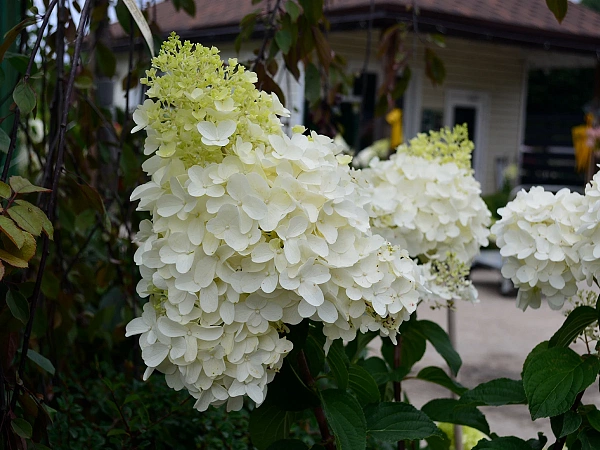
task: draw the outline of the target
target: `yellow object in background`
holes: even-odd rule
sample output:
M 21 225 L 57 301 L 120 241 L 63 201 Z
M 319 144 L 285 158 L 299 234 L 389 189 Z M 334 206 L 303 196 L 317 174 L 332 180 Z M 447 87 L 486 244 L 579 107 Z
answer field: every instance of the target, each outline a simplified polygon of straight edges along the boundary
M 402 110 L 398 108 L 393 108 L 386 116 L 386 120 L 391 127 L 390 142 L 390 148 L 394 149 L 401 144 L 403 140 L 402 119 Z
M 588 144 L 588 130 L 592 128 L 593 118 L 592 114 L 588 113 L 586 116 L 586 124 L 573 127 L 572 130 L 572 139 L 575 152 L 576 170 L 580 172 L 586 171 L 589 167 L 592 157 L 593 147 Z

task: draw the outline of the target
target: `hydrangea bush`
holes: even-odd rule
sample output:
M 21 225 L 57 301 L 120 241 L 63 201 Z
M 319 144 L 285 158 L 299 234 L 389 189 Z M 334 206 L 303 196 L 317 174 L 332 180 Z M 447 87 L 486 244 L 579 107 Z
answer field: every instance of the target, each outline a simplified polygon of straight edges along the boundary
M 452 130 L 446 128 L 438 132 L 433 131 L 428 134 L 420 134 L 408 144 L 401 145 L 389 160 L 372 159 L 369 167 L 363 171 L 363 177 L 372 198 L 367 206 L 374 232 L 378 233 L 391 242 L 407 249 L 411 257 L 418 258 L 425 263 L 423 267 L 430 293 L 427 298 L 450 300 L 454 298 L 476 300 L 477 294 L 471 283 L 466 279 L 472 260 L 478 253 L 481 246 L 487 246 L 491 214 L 481 197 L 481 187 L 475 179 L 470 165 L 473 143 L 469 140 L 466 126 L 457 126 Z
M 555 194 L 537 186 L 527 192 L 523 190 L 518 193 L 516 198 L 498 211 L 502 218 L 492 226 L 492 231 L 497 237 L 496 241 L 504 260 L 502 271 L 503 276 L 510 279 L 518 289 L 517 306 L 524 310 L 529 306 L 536 308 L 540 307 L 542 294 L 546 297 L 550 308 L 561 309 L 566 299 L 577 293 L 577 281 L 582 279 L 582 269 L 577 248 L 583 237 L 578 232 L 582 224 L 582 216 L 586 208 L 586 198 L 580 194 L 563 189 Z
M 419 271 L 407 252 L 370 232 L 369 218 L 363 206 L 369 197 L 348 167 L 349 160 L 326 136 L 304 134 L 303 127 L 296 127 L 291 138 L 284 134 L 278 116 L 289 115 L 276 97 L 255 89 L 256 76 L 232 59 L 223 65 L 217 50 L 182 42 L 172 34 L 142 81 L 148 88 L 146 102 L 134 113 L 135 131 L 146 130 L 145 154 L 152 155 L 143 165 L 151 180 L 133 191 L 132 200 L 140 200 L 138 209 L 152 214 L 141 226 L 135 242 L 140 246 L 134 257 L 142 276 L 137 293 L 149 299 L 141 316 L 128 323 L 127 336 L 138 334 L 144 362 L 148 367 L 145 378 L 155 370 L 165 373 L 168 385 L 175 389 L 186 389 L 197 399 L 195 407 L 200 410 L 227 402 L 228 409 L 240 409 L 246 395 L 259 404 L 265 399 L 267 384 L 272 380 L 293 344 L 286 338 L 287 327 L 307 319 L 322 322 L 327 347 L 336 339 L 354 340 L 357 332 L 375 331 L 394 340 L 399 326 L 415 309 L 418 301 Z

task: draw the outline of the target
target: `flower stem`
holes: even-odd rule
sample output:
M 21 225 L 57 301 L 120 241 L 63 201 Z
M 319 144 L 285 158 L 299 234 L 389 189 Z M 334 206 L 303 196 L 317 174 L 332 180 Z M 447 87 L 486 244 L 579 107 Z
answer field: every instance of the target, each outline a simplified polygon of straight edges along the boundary
M 394 370 L 401 366 L 402 360 L 401 356 L 402 346 L 402 337 L 400 334 L 398 337 L 397 343 L 394 347 Z M 393 385 L 394 391 L 394 398 L 396 402 L 402 402 L 402 392 L 401 381 L 394 381 Z M 398 441 L 397 446 L 398 450 L 405 450 L 405 441 Z
M 329 430 L 327 420 L 322 407 L 319 405 L 313 409 L 317 421 L 324 445 L 327 450 L 336 450 L 334 439 Z M 307 386 L 312 389 L 315 389 L 315 381 L 310 371 L 304 351 L 300 350 L 297 357 L 299 367 L 303 379 Z

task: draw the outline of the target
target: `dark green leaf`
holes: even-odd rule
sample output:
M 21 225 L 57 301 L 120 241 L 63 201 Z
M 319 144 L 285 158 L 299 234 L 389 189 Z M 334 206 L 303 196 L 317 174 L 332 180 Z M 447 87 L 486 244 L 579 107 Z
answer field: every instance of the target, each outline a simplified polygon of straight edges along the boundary
M 78 185 L 83 198 L 88 202 L 89 207 L 94 208 L 100 215 L 104 216 L 106 212 L 103 201 L 98 191 L 90 186 L 86 185 Z
M 570 348 L 555 347 L 536 353 L 525 367 L 523 375 L 523 381 L 531 415 L 533 420 L 538 418 L 555 416 L 566 412 L 573 404 L 578 393 L 584 390 L 595 380 L 600 368 L 600 364 L 596 356 L 591 356 L 584 360 Z
M 6 298 L 6 302 L 13 316 L 24 324 L 26 324 L 29 318 L 29 305 L 27 300 L 22 294 L 18 292 L 13 290 L 8 290 Z
M 446 332 L 437 324 L 433 322 L 425 320 L 415 322 L 416 330 L 433 345 L 436 350 L 444 359 L 450 368 L 455 376 L 458 372 L 462 363 L 460 356 L 454 349 Z
M 407 66 L 402 73 L 401 77 L 397 78 L 395 85 L 392 91 L 392 98 L 395 100 L 400 99 L 404 94 L 409 84 L 412 75 L 410 67 Z
M 312 408 L 319 405 L 319 399 L 312 390 L 308 389 L 290 363 L 290 355 L 285 360 L 282 368 L 275 378 L 269 385 L 269 399 L 281 409 L 285 411 L 300 411 L 308 408 Z
M 596 450 L 600 449 L 600 433 L 596 431 L 591 429 L 587 429 L 582 431 L 578 436 L 578 440 L 582 443 L 582 450 Z
M 467 389 L 455 380 L 450 378 L 444 370 L 438 367 L 431 366 L 422 369 L 416 376 L 419 379 L 440 385 L 448 389 L 454 393 L 458 395 L 462 395 Z
M 321 92 L 321 79 L 319 71 L 314 64 L 310 63 L 306 66 L 305 79 L 305 95 L 310 105 L 314 105 L 320 100 Z
M 285 5 L 285 8 L 287 12 L 290 16 L 292 21 L 295 23 L 300 14 L 300 10 L 297 4 L 292 0 L 288 0 Z
M 510 404 L 526 404 L 527 400 L 526 398 L 522 380 L 514 380 L 506 378 L 500 378 L 481 384 L 470 390 L 463 393 L 460 399 L 460 403 L 465 404 L 470 404 L 474 406 L 498 406 Z
M 473 449 L 474 450 L 532 450 L 528 443 L 521 439 L 516 437 L 510 436 L 512 437 L 501 437 L 490 441 L 490 440 L 481 439 Z
M 5 131 L 1 128 L 0 129 L 0 152 L 7 153 L 10 146 L 10 138 Z
M 549 345 L 548 341 L 543 341 L 537 345 L 532 350 L 528 355 L 523 365 L 523 369 L 521 375 L 522 377 L 525 370 L 533 358 L 538 354 L 548 349 Z
M 580 426 L 582 422 L 582 416 L 573 411 L 570 410 L 565 413 L 551 418 L 551 423 L 552 429 L 556 437 L 560 438 L 568 435 L 572 433 L 577 430 Z
M 389 370 L 385 362 L 380 358 L 376 357 L 372 357 L 363 361 L 359 361 L 359 363 L 367 372 L 371 374 L 378 386 L 386 383 L 389 379 Z
M 128 434 L 126 430 L 117 428 L 110 430 L 107 434 L 107 436 L 115 436 L 124 435 Z
M 97 59 L 98 64 L 97 65 L 100 70 L 106 77 L 110 78 L 114 76 L 116 71 L 116 58 L 112 50 L 105 45 L 101 42 L 96 43 L 95 55 Z
M 33 350 L 29 349 L 26 356 L 40 367 L 51 375 L 55 375 L 55 369 L 53 365 L 50 360 L 45 357 L 37 352 Z
M 330 348 L 326 358 L 332 374 L 336 381 L 339 388 L 344 390 L 347 388 L 349 376 L 348 369 L 349 362 L 343 347 L 342 341 L 339 339 L 334 341 Z
M 559 23 L 561 23 L 567 13 L 568 5 L 567 0 L 546 0 L 546 3 L 551 12 L 552 12 Z
M 115 9 L 117 19 L 119 23 L 127 35 L 128 35 L 132 32 L 131 27 L 131 15 L 127 7 L 122 0 L 118 0 Z
M 320 63 L 326 74 L 329 74 L 329 69 L 332 59 L 333 52 L 330 46 L 329 42 L 321 30 L 316 26 L 312 27 L 313 38 L 318 59 Z
M 364 405 L 380 401 L 380 393 L 376 382 L 369 372 L 362 367 L 357 365 L 351 365 L 349 369 L 349 376 L 348 387 L 356 396 L 360 403 Z
M 598 312 L 596 309 L 589 306 L 579 306 L 570 313 L 563 324 L 555 334 L 551 338 L 549 342 L 549 347 L 568 347 L 583 330 L 589 325 L 598 320 Z
M 9 31 L 5 33 L 3 42 L 0 45 L 0 62 L 2 62 L 5 54 L 14 42 L 19 35 L 22 30 L 36 21 L 36 17 L 26 17 L 26 18 L 13 27 Z M 3 14 L 8 14 L 8 11 L 3 11 Z
M 425 52 L 426 76 L 431 80 L 434 85 L 442 84 L 446 76 L 446 72 L 445 67 L 443 62 L 431 48 L 427 48 Z
M 452 443 L 448 437 L 445 433 L 441 433 L 441 435 L 436 435 L 425 438 L 428 446 L 428 450 L 450 450 Z
M 286 55 L 289 51 L 292 43 L 292 37 L 290 31 L 286 29 L 282 29 L 277 31 L 274 38 L 282 52 Z
M 337 450 L 364 450 L 366 446 L 366 420 L 361 407 L 357 400 L 344 390 L 338 389 L 329 389 L 321 392 L 321 397 L 325 414 L 334 434 L 337 446 Z
M 5 57 L 6 61 L 16 70 L 22 75 L 26 72 L 29 60 L 27 56 L 22 54 L 10 52 L 6 52 Z M 33 67 L 36 67 L 35 63 Z
M 366 347 L 373 339 L 379 335 L 377 332 L 368 332 L 366 333 L 358 332 L 356 338 L 348 343 L 346 346 L 346 353 L 349 359 L 352 363 L 356 363 L 363 353 L 363 351 Z
M 24 419 L 20 418 L 16 418 L 11 421 L 11 426 L 14 432 L 21 437 L 25 439 L 28 439 L 32 437 L 33 430 L 31 424 Z
M 424 354 L 426 349 L 426 340 L 422 333 L 416 329 L 418 321 L 412 319 L 403 323 L 400 329 L 400 340 L 401 344 L 400 349 L 401 353 L 400 357 L 401 365 L 401 370 L 392 379 L 399 381 L 407 374 L 408 374 L 416 362 L 420 361 Z M 382 353 L 390 367 L 394 368 L 394 344 L 387 340 L 383 340 Z
M 308 450 L 308 446 L 300 440 L 296 439 L 282 439 L 284 440 L 279 440 L 273 443 L 269 446 L 267 450 Z
M 35 93 L 29 84 L 23 80 L 15 87 L 13 94 L 13 99 L 20 110 L 22 115 L 24 116 L 32 112 L 36 105 L 36 97 Z
M 435 399 L 423 406 L 422 411 L 429 416 L 430 419 L 437 422 L 445 422 L 469 426 L 478 430 L 488 435 L 490 434 L 489 426 L 485 417 L 475 406 L 460 404 L 458 400 L 452 399 Z
M 315 377 L 322 371 L 324 366 L 325 356 L 323 348 L 323 344 L 317 341 L 313 335 L 309 335 L 306 340 L 304 348 L 306 359 L 308 363 L 311 374 Z
M 291 417 L 290 413 L 284 411 L 272 402 L 267 401 L 253 410 L 250 416 L 249 429 L 252 442 L 255 447 L 259 450 L 266 450 L 273 442 L 287 438 L 291 421 Z
M 600 431 L 600 412 L 594 405 L 593 409 L 586 414 L 586 417 L 589 423 L 595 430 Z
M 381 440 L 391 442 L 402 440 L 411 440 L 424 439 L 434 435 L 439 435 L 440 431 L 428 416 L 411 405 L 399 402 L 384 402 L 374 405 L 365 407 L 365 415 L 367 419 L 367 428 L 369 435 Z
M 544 436 L 543 432 L 538 432 L 538 437 L 537 439 L 533 438 L 527 440 L 527 442 L 530 446 L 532 450 L 544 450 L 546 445 L 548 441 L 548 438 Z
M 180 4 L 183 9 L 189 16 L 194 17 L 196 13 L 196 8 L 195 1 L 193 0 L 180 0 Z
M 323 15 L 323 0 L 300 0 L 299 2 L 302 7 L 304 11 L 304 15 L 311 26 L 312 25 L 317 25 L 319 21 Z

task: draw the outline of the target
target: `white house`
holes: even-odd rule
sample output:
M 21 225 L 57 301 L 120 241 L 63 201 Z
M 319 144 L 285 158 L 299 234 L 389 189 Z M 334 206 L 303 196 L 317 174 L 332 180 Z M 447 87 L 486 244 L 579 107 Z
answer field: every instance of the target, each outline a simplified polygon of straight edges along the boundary
M 467 122 L 471 128 L 475 144 L 474 169 L 485 193 L 493 192 L 499 184 L 501 170 L 507 164 L 516 160 L 523 141 L 524 132 L 528 71 L 533 68 L 594 67 L 600 56 L 600 15 L 580 5 L 570 3 L 568 13 L 562 24 L 558 23 L 543 0 L 325 0 L 327 18 L 332 23 L 328 38 L 333 50 L 346 57 L 349 70 L 359 74 L 363 68 L 366 51 L 369 22 L 372 27 L 372 50 L 367 69 L 371 82 L 367 94 L 372 95 L 383 77 L 381 64 L 375 56 L 380 30 L 400 21 L 408 22 L 420 32 L 409 34 L 410 60 L 412 77 L 402 103 L 405 138 L 410 138 L 418 132 L 444 125 Z M 175 30 L 182 38 L 207 45 L 218 45 L 224 57 L 235 56 L 233 41 L 239 30 L 239 22 L 247 14 L 266 3 L 252 5 L 250 0 L 196 0 L 196 17 L 190 17 L 182 11 L 176 12 L 170 2 L 156 4 L 153 14 L 165 35 Z M 425 45 L 419 37 L 428 32 L 445 34 L 445 48 L 435 48 L 446 68 L 446 79 L 442 85 L 435 86 L 425 76 L 424 57 Z M 292 123 L 301 123 L 304 115 L 304 87 L 289 75 L 281 74 L 280 84 L 286 93 L 287 107 L 293 112 Z M 127 39 L 118 25 L 113 25 L 114 47 L 117 51 L 127 49 Z M 384 120 L 375 120 L 373 138 L 385 136 L 387 132 Z M 123 93 L 116 82 L 114 104 L 123 106 Z M 238 55 L 242 61 L 257 45 L 251 42 L 243 45 L 245 55 Z M 118 69 L 121 77 L 127 68 L 124 58 Z

